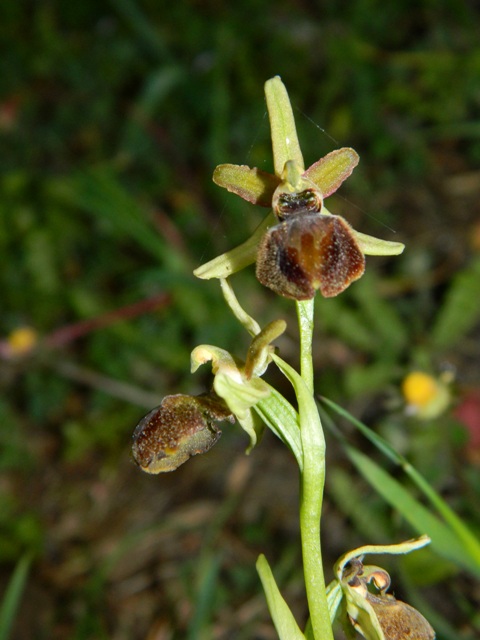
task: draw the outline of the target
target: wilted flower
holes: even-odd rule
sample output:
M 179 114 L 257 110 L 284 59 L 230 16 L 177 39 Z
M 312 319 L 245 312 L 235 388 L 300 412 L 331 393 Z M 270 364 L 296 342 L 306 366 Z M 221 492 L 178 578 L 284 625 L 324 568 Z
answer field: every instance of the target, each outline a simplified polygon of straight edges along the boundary
M 258 402 L 267 398 L 271 392 L 271 387 L 261 378 L 271 360 L 273 349 L 271 342 L 277 338 L 285 331 L 286 323 L 282 320 L 275 320 L 267 325 L 253 337 L 244 362 L 238 360 L 225 350 L 211 345 L 201 345 L 195 348 L 191 355 L 191 368 L 193 373 L 203 364 L 211 362 L 214 379 L 213 387 L 217 395 L 222 398 L 243 429 L 250 436 L 250 446 L 248 450 L 254 447 L 265 426 L 253 409 Z
M 431 541 L 426 535 L 419 538 L 393 545 L 367 545 L 346 553 L 335 564 L 336 581 L 331 585 L 332 589 L 339 589 L 343 592 L 344 604 L 343 610 L 347 615 L 349 621 L 360 634 L 368 640 L 434 640 L 436 634 L 429 623 L 416 609 L 386 593 L 391 583 L 389 574 L 381 567 L 363 564 L 364 554 L 390 554 L 395 555 L 408 553 L 424 546 Z
M 357 597 L 364 600 L 372 609 L 382 631 L 385 640 L 434 640 L 436 634 L 429 623 L 416 609 L 386 593 L 391 583 L 389 574 L 380 567 L 364 565 L 357 557 L 349 563 L 344 570 L 343 579 L 351 593 L 356 593 Z M 374 635 L 371 629 L 371 617 L 366 624 L 365 610 L 361 616 L 360 612 L 356 619 L 351 617 L 352 623 L 360 634 L 370 640 Z M 359 613 L 362 607 L 358 607 Z
M 273 352 L 272 341 L 282 334 L 286 326 L 285 321 L 277 320 L 269 324 L 252 339 L 245 362 L 235 359 L 229 352 L 211 345 L 201 345 L 195 348 L 191 355 L 192 373 L 207 362 L 211 362 L 214 379 L 212 392 L 195 396 L 179 394 L 166 396 L 160 405 L 148 413 L 139 423 L 134 431 L 132 450 L 135 461 L 145 472 L 155 474 L 174 470 L 194 455 L 207 452 L 217 441 L 222 433 L 216 423 L 227 420 L 233 423 L 236 418 L 250 438 L 250 448 L 256 444 L 264 425 L 252 409 L 261 400 L 269 396 L 271 389 L 260 377 L 266 370 Z
M 219 439 L 221 432 L 215 423 L 226 420 L 234 423 L 234 418 L 224 401 L 214 393 L 195 396 L 178 394 L 165 397 L 159 407 L 152 410 L 141 420 L 134 431 L 132 451 L 135 460 L 144 472 L 155 474 L 175 470 L 192 456 L 209 450 Z

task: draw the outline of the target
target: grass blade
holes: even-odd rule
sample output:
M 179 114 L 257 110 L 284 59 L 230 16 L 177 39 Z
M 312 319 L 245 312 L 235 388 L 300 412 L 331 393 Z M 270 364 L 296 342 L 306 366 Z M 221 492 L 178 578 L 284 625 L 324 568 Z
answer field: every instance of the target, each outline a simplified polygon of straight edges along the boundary
M 0 640 L 9 640 L 11 629 L 14 619 L 19 607 L 21 598 L 25 587 L 31 562 L 31 554 L 23 556 L 16 565 L 14 572 L 9 582 L 0 607 Z
M 390 460 L 401 467 L 406 474 L 429 501 L 448 526 L 457 541 L 455 546 L 461 546 L 463 553 L 462 565 L 476 575 L 480 575 L 480 542 L 462 521 L 428 483 L 425 479 L 404 457 L 399 454 L 380 436 L 337 404 L 327 399 L 322 397 L 322 402 L 351 423 Z M 419 502 L 415 500 L 417 505 L 425 509 Z M 445 527 L 437 518 L 436 521 Z M 436 536 L 431 535 L 433 541 Z M 429 531 L 418 531 L 422 533 Z

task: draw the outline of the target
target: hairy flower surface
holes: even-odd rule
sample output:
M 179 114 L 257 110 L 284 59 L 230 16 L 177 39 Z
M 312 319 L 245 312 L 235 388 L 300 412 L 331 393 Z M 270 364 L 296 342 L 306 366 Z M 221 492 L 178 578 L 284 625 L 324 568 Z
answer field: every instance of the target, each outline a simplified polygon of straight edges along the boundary
M 195 396 L 181 394 L 166 396 L 160 405 L 148 413 L 139 423 L 134 431 L 132 451 L 134 459 L 144 472 L 155 474 L 175 470 L 192 456 L 208 451 L 219 439 L 221 432 L 216 423 L 225 420 L 234 422 L 234 418 L 223 400 L 213 393 Z

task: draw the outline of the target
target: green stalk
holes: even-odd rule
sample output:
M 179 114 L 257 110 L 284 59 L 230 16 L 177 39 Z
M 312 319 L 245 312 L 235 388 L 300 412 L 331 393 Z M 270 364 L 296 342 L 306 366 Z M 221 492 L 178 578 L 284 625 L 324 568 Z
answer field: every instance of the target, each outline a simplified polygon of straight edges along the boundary
M 313 320 L 313 300 L 297 303 L 297 311 L 299 322 L 301 354 L 301 376 L 308 390 L 308 395 L 299 394 L 298 398 L 304 465 L 301 475 L 300 526 L 304 575 L 312 629 L 315 640 L 333 640 L 333 635 L 327 601 L 320 541 L 320 531 L 324 484 L 325 480 L 325 441 L 322 427 L 313 394 L 313 373 L 312 350 Z
M 314 388 L 313 362 L 312 359 L 312 343 L 314 323 L 314 308 L 313 299 L 296 303 L 300 337 L 300 366 L 301 376 L 311 393 L 313 394 Z

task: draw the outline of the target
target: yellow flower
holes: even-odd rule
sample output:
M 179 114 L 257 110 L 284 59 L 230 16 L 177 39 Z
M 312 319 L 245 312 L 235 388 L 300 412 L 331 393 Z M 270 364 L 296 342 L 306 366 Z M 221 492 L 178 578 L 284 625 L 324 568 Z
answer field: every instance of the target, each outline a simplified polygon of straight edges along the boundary
M 450 391 L 446 381 L 441 378 L 437 378 L 427 373 L 420 371 L 413 371 L 405 377 L 402 383 L 402 392 L 407 404 L 407 411 L 420 419 L 425 420 L 435 418 L 442 414 L 448 406 L 451 400 Z
M 11 356 L 19 356 L 24 355 L 31 351 L 34 348 L 38 341 L 38 336 L 36 331 L 30 327 L 21 327 L 12 331 L 8 337 L 7 340 L 10 350 Z

